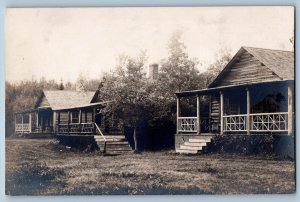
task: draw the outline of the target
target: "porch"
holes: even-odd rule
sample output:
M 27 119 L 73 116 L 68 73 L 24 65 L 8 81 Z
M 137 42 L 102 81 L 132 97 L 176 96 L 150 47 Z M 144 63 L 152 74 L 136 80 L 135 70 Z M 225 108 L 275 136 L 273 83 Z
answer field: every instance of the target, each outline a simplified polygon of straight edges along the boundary
M 15 115 L 15 133 L 18 134 L 26 134 L 30 133 L 35 134 L 52 134 L 53 132 L 53 127 L 52 112 L 51 108 L 36 108 L 38 109 L 27 110 L 29 111 L 16 112 Z
M 237 134 L 241 135 L 262 134 L 279 134 L 292 135 L 294 131 L 293 127 L 294 123 L 293 97 L 294 87 L 293 81 L 276 81 L 270 82 L 232 86 L 205 89 L 203 90 L 177 93 L 177 135 L 183 136 L 190 135 L 210 135 Z M 186 99 L 196 98 L 196 102 L 193 106 L 195 107 L 194 113 L 187 113 L 188 110 L 184 110 L 184 104 L 181 100 Z M 186 116 L 190 114 L 194 114 L 194 116 Z

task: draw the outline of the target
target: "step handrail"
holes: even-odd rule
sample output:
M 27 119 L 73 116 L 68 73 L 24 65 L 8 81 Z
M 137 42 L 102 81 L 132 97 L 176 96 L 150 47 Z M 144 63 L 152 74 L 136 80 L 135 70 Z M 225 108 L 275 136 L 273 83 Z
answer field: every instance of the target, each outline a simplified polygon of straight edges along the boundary
M 96 123 L 94 123 L 97 129 L 104 140 L 104 147 L 103 151 L 105 154 L 106 150 L 106 141 L 107 141 L 105 137 L 100 129 Z

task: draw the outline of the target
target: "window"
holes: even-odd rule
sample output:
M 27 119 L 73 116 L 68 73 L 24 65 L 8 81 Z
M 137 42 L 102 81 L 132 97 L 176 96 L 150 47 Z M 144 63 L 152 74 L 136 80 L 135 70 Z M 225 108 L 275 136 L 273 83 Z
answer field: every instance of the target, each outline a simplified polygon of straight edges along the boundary
M 71 115 L 71 123 L 79 123 L 79 117 L 78 114 L 79 116 L 78 112 L 72 112 Z

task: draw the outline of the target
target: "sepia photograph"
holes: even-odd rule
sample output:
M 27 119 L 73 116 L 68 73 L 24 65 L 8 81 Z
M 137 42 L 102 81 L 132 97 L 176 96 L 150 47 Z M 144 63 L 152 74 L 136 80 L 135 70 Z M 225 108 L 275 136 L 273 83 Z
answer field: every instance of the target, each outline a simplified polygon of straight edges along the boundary
M 4 32 L 5 102 L 5 195 L 207 195 L 274 194 L 296 194 L 295 91 L 295 23 L 295 8 L 291 6 L 228 6 L 224 7 L 125 7 L 57 8 L 6 8 Z

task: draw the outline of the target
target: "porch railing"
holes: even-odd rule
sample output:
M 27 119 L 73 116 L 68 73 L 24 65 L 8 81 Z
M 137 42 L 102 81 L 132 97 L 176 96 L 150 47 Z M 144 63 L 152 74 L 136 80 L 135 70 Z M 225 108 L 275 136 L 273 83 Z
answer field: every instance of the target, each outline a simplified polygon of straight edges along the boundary
M 89 133 L 93 133 L 94 131 L 94 123 L 90 122 L 92 123 L 78 123 L 62 124 L 58 124 L 57 127 L 57 132 L 60 133 L 72 133 L 70 134 L 78 133 L 82 133 L 86 134 Z
M 30 124 L 28 123 L 24 124 L 15 124 L 15 131 L 18 132 L 30 132 Z
M 257 131 L 266 132 L 270 131 L 274 132 L 275 131 L 279 132 L 283 132 L 288 130 L 288 121 L 287 123 L 288 118 L 288 114 L 287 112 L 283 112 L 281 113 L 266 113 L 250 114 L 250 122 L 251 124 L 250 131 Z
M 178 132 L 197 132 L 197 117 L 178 117 Z
M 278 112 L 276 113 L 261 113 L 249 114 L 249 121 L 250 125 L 249 130 L 251 132 L 288 132 L 288 112 Z M 226 132 L 247 132 L 247 118 L 248 118 L 247 114 L 240 114 L 236 115 L 223 115 L 223 124 L 224 122 L 223 131 Z M 197 117 L 178 117 L 178 132 L 186 133 L 190 132 L 191 133 L 195 133 L 198 131 L 197 124 Z M 206 131 L 211 127 L 210 120 L 206 117 L 201 117 L 201 130 Z
M 249 128 L 250 132 L 286 132 L 288 129 L 288 113 L 286 112 L 278 112 L 276 113 L 261 113 L 249 114 L 250 123 L 250 127 Z M 247 114 L 241 114 L 239 115 L 227 115 L 223 116 L 224 126 L 223 132 L 228 132 L 233 131 L 231 132 L 240 131 L 247 131 Z
M 224 126 L 224 131 L 246 131 L 246 123 L 247 115 L 243 114 L 239 114 L 241 115 L 229 115 L 223 116 Z

